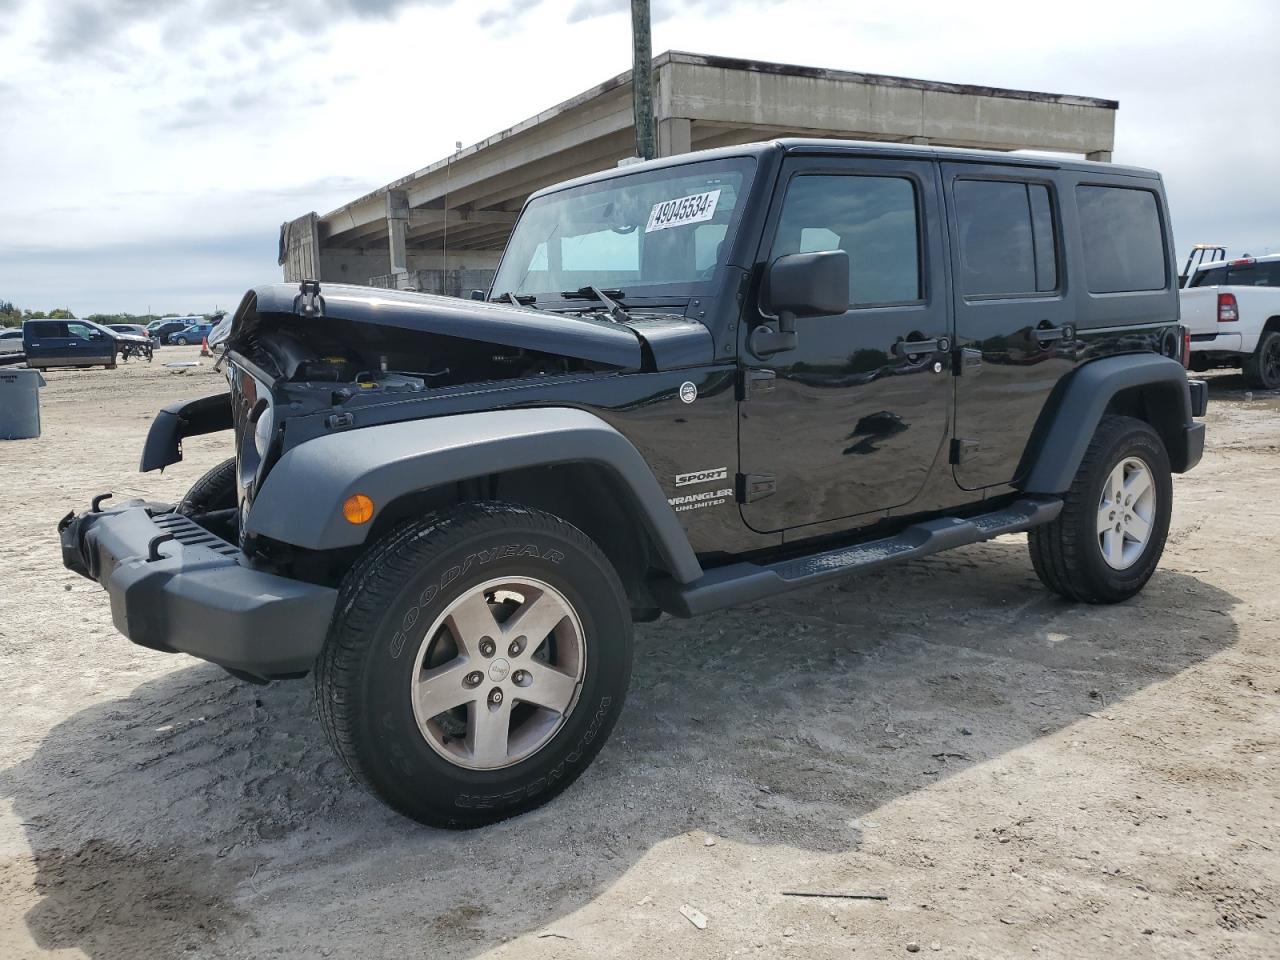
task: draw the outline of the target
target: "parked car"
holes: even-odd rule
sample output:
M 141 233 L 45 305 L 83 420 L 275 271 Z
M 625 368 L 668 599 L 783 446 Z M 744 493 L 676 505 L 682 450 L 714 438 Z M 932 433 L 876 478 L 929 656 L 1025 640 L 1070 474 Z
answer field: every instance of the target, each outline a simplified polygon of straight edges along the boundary
M 11 353 L 20 353 L 23 349 L 22 330 L 18 328 L 0 330 L 0 354 Z
M 55 367 L 86 367 L 100 365 L 114 370 L 121 341 L 125 336 L 94 322 L 86 320 L 24 320 L 23 329 L 23 343 L 28 367 L 45 370 Z
M 1190 331 L 1191 369 L 1202 371 L 1217 368 L 1241 368 L 1247 383 L 1254 388 L 1280 390 L 1280 253 L 1266 256 L 1204 262 L 1192 271 L 1180 295 L 1183 321 Z
M 171 335 L 185 330 L 192 325 L 203 322 L 203 317 L 195 316 L 194 317 L 164 318 L 148 323 L 147 328 L 150 334 L 159 338 L 161 344 L 169 344 Z
M 245 295 L 223 347 L 229 392 L 167 407 L 153 423 L 140 464 L 145 472 L 180 461 L 185 437 L 228 430 L 230 458 L 202 477 L 175 508 L 142 501 L 103 505 L 60 524 L 64 563 L 108 590 L 115 623 L 135 644 L 196 655 L 251 679 L 315 676 L 319 715 L 332 744 L 357 779 L 395 809 L 425 823 L 464 828 L 508 817 L 551 799 L 587 767 L 620 715 L 630 676 L 633 621 L 692 616 L 1014 532 L 1028 531 L 1031 567 L 1048 590 L 1074 601 L 1111 604 L 1136 596 L 1157 568 L 1169 529 L 1174 474 L 1192 469 L 1202 456 L 1207 389 L 1181 366 L 1177 282 L 1163 182 L 1157 172 L 1083 161 L 885 144 L 784 140 L 682 155 L 615 169 L 539 191 L 526 201 L 485 302 L 343 285 L 269 283 Z M 927 598 L 890 588 L 884 600 L 912 618 Z
M 169 336 L 169 343 L 179 345 L 200 344 L 213 328 L 213 324 L 205 323 L 191 325 Z
M 121 333 L 145 338 L 151 340 L 158 345 L 158 338 L 151 333 L 146 326 L 139 324 L 109 324 L 108 327 L 114 331 Z

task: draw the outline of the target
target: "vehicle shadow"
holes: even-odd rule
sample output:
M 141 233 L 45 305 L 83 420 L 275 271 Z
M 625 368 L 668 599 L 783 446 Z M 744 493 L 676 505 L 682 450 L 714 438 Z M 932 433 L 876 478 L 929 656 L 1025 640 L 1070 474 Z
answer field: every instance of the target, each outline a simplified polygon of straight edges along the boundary
M 1162 569 L 1138 599 L 1115 607 L 1072 606 L 1047 594 L 1033 578 L 1020 538 L 1004 539 L 691 622 L 667 620 L 638 628 L 632 692 L 613 739 L 583 778 L 547 807 L 489 828 L 461 833 L 425 829 L 390 813 L 351 784 L 317 727 L 309 681 L 250 687 L 205 664 L 176 669 L 117 700 L 88 707 L 51 730 L 28 760 L 0 774 L 0 788 L 28 832 L 39 899 L 24 914 L 30 935 L 45 950 L 78 948 L 92 958 L 254 955 L 266 936 L 287 955 L 322 956 L 337 933 L 360 936 L 364 955 L 468 957 L 557 923 L 602 895 L 659 844 L 700 829 L 735 843 L 836 853 L 860 847 L 860 818 L 891 801 L 1051 734 L 1198 663 L 1236 642 L 1235 597 L 1185 573 Z
M 1194 373 L 1190 375 L 1204 380 L 1208 383 L 1210 401 L 1231 403 L 1255 401 L 1280 400 L 1280 390 L 1267 390 L 1251 387 L 1241 372 L 1235 371 L 1211 371 L 1203 373 Z

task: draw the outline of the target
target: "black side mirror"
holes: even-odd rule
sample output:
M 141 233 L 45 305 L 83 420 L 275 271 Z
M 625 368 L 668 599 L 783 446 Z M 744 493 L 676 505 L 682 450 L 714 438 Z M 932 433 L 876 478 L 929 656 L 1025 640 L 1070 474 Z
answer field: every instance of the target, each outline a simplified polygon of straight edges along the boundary
M 470 291 L 470 299 L 474 301 L 483 301 L 486 299 L 485 295 L 485 291 L 478 289 L 474 289 Z
M 848 310 L 850 301 L 849 258 L 847 251 L 837 250 L 783 255 L 770 264 L 766 280 L 765 304 L 779 317 L 777 331 L 764 324 L 752 330 L 751 348 L 759 357 L 795 347 L 797 342 L 795 320 L 800 317 L 840 315 Z

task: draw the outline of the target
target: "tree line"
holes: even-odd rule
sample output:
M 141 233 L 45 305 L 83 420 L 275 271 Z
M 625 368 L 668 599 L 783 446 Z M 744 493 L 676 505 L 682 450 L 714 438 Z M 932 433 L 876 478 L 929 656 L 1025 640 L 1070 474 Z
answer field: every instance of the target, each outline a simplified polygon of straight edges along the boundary
M 30 309 L 21 309 L 9 301 L 0 299 L 0 327 L 8 327 L 21 326 L 24 320 L 45 319 L 77 319 L 68 308 L 57 308 L 47 311 L 34 311 Z M 191 316 L 192 314 L 181 314 L 174 311 L 162 314 L 147 314 L 137 315 L 129 313 L 103 314 L 93 314 L 82 318 L 102 325 L 119 324 L 146 324 L 166 317 Z M 203 317 L 207 320 L 213 315 L 207 314 Z

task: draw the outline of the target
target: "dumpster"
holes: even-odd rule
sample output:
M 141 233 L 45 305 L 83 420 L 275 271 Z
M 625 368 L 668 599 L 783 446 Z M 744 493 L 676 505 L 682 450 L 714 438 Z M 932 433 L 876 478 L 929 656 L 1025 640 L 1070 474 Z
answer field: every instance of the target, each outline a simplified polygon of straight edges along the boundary
M 37 438 L 41 432 L 38 389 L 46 385 L 39 371 L 27 369 L 12 369 L 0 368 L 0 440 Z

